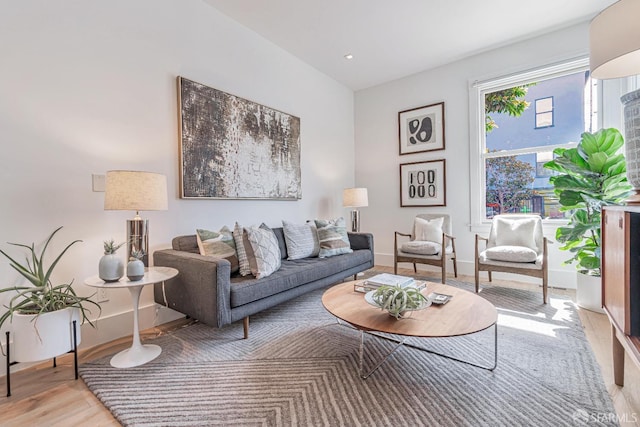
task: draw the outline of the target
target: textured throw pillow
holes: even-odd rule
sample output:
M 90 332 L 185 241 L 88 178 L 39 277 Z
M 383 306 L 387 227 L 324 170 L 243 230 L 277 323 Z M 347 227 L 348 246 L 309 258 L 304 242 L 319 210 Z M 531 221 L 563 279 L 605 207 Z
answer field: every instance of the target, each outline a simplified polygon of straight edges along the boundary
M 251 274 L 251 270 L 244 243 L 243 236 L 244 232 L 244 228 L 236 222 L 234 228 L 233 233 L 233 237 L 235 242 L 237 255 L 239 264 L 239 273 L 242 277 Z
M 526 263 L 529 262 L 535 262 L 537 258 L 537 252 L 527 247 L 519 246 L 498 246 L 490 248 L 485 251 L 485 256 L 489 259 L 497 261 L 516 262 Z
M 435 218 L 430 220 L 416 217 L 414 221 L 414 227 L 415 233 L 414 240 L 423 241 L 428 241 L 440 243 L 442 240 L 444 217 Z
M 245 228 L 243 239 L 252 274 L 258 279 L 269 276 L 280 268 L 281 264 L 281 255 L 277 238 L 270 228 L 263 224 L 259 227 L 254 227 Z
M 401 247 L 401 251 L 407 253 L 422 255 L 435 255 L 439 253 L 441 249 L 441 245 L 437 243 L 428 241 L 423 241 L 413 240 L 415 241 L 405 242 Z
M 289 260 L 292 260 L 318 256 L 320 249 L 317 233 L 315 226 L 310 223 L 302 224 L 296 224 L 283 220 L 283 230 Z
M 508 218 L 498 217 L 495 224 L 496 228 L 496 246 L 517 246 L 526 247 L 536 251 L 537 248 L 534 236 L 534 230 L 537 220 L 533 218 L 512 219 Z
M 227 259 L 231 264 L 231 272 L 238 271 L 238 260 L 236 252 L 236 245 L 231 230 L 226 226 L 218 231 L 213 231 L 202 229 L 197 229 L 196 232 L 197 242 L 201 255 Z
M 319 257 L 323 258 L 353 252 L 351 248 L 347 232 L 344 218 L 340 217 L 335 220 L 315 220 L 315 224 L 317 229 L 318 238 L 320 246 Z

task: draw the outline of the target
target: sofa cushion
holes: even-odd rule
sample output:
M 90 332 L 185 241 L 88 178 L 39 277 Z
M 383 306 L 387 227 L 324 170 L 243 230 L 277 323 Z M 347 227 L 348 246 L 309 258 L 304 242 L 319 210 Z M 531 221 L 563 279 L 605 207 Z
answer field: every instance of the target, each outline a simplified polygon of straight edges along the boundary
M 204 256 L 209 256 L 217 258 L 227 259 L 231 264 L 231 271 L 233 272 L 238 271 L 239 267 L 238 258 L 236 252 L 236 247 L 232 232 L 228 227 L 225 226 L 218 231 L 214 231 L 202 229 L 196 229 L 196 235 L 197 243 L 199 248 L 200 254 Z
M 535 262 L 538 256 L 536 252 L 533 249 L 522 246 L 494 246 L 496 247 L 489 248 L 484 251 L 486 258 L 497 261 L 516 262 Z
M 344 218 L 341 217 L 334 220 L 315 220 L 318 236 L 320 246 L 319 257 L 323 258 L 352 252 L 346 228 L 346 224 Z
M 258 279 L 266 277 L 279 269 L 281 265 L 281 254 L 278 244 L 278 240 L 271 229 L 264 224 L 259 227 L 249 227 L 244 229 L 243 241 L 251 269 L 251 273 Z
M 405 242 L 401 247 L 401 251 L 406 253 L 424 255 L 434 255 L 439 253 L 441 249 L 441 245 L 432 241 L 425 241 L 413 240 L 415 241 Z
M 292 260 L 310 257 L 318 256 L 320 249 L 317 232 L 315 227 L 312 223 L 298 224 L 283 220 L 283 226 L 284 236 L 287 248 L 288 255 L 287 259 Z
M 231 307 L 238 307 L 302 285 L 316 281 L 372 261 L 372 252 L 366 249 L 355 251 L 351 254 L 340 255 L 328 258 L 307 258 L 295 260 L 283 260 L 280 269 L 269 276 L 259 280 L 251 276 L 242 277 L 237 275 L 231 276 Z

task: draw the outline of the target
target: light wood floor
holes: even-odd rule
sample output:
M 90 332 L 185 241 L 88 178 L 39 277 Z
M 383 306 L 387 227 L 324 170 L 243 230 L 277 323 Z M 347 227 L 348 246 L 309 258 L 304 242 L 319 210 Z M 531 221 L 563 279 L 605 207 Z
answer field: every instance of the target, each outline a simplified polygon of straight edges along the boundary
M 85 385 L 82 380 L 74 381 L 73 360 L 72 354 L 58 358 L 57 369 L 47 363 L 11 374 L 12 390 L 12 397 L 6 398 L 6 376 L 0 382 L 0 425 L 8 427 L 27 426 L 119 426 L 118 422 Z M 600 366 L 606 386 L 613 400 L 615 408 L 622 426 L 640 426 L 640 370 L 626 359 L 625 387 L 621 388 L 614 384 L 611 365 L 610 334 L 610 326 L 606 316 L 585 310 L 578 310 L 585 332 Z M 128 347 L 131 338 L 127 337 L 80 352 L 79 357 L 80 363 L 100 357 Z M 189 324 L 188 320 L 179 320 L 169 324 L 143 331 L 141 335 L 143 340 L 157 336 Z M 534 285 L 493 280 L 495 284 L 541 291 L 539 287 Z M 550 295 L 567 295 L 574 298 L 574 292 L 568 290 L 550 289 Z M 434 281 L 439 281 L 439 274 L 434 271 L 420 271 L 420 275 L 432 276 Z M 392 272 L 391 268 L 375 267 L 379 270 Z M 460 280 L 473 281 L 472 277 L 459 277 Z M 403 270 L 400 274 L 410 274 L 412 270 Z

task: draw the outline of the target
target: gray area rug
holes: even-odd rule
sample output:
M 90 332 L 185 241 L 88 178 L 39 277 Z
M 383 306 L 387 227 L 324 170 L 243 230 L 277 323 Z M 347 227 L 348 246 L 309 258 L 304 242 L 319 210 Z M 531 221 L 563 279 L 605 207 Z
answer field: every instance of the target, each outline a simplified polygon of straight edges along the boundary
M 552 296 L 549 305 L 541 304 L 541 293 L 487 285 L 481 295 L 498 307 L 498 367 L 491 372 L 406 347 L 399 348 L 382 367 L 364 381 L 358 375 L 359 332 L 337 324 L 321 305 L 322 290 L 310 293 L 251 318 L 250 339 L 243 341 L 241 322 L 219 329 L 196 323 L 152 340 L 164 349 L 157 359 L 140 367 L 125 369 L 111 368 L 108 357 L 80 366 L 80 374 L 90 389 L 124 426 L 196 426 L 217 425 L 272 426 L 531 426 L 618 425 L 612 403 L 604 385 L 599 368 L 585 336 L 574 305 L 569 299 Z M 421 346 L 485 365 L 491 365 L 493 358 L 493 328 L 471 336 L 443 339 L 414 340 Z M 369 336 L 366 340 L 367 363 L 371 364 L 391 348 L 393 343 Z M 448 284 L 471 291 L 473 285 L 449 279 Z

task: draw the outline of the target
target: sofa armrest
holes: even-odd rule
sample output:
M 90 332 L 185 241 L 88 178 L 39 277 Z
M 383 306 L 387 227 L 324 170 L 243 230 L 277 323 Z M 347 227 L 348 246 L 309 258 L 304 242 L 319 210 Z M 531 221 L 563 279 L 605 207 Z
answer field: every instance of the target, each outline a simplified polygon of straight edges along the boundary
M 176 277 L 161 284 L 154 285 L 154 299 L 156 303 L 161 304 L 185 314 L 206 324 L 219 327 L 231 323 L 230 290 L 230 262 L 224 259 L 216 259 L 198 254 L 170 249 L 154 251 L 153 256 L 154 265 L 176 268 L 179 272 Z
M 374 252 L 373 241 L 373 235 L 370 233 L 362 233 L 348 232 L 348 235 L 350 243 L 351 249 L 355 250 L 364 249 L 369 249 L 372 253 Z

